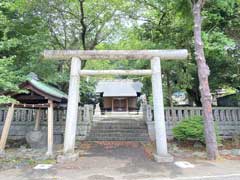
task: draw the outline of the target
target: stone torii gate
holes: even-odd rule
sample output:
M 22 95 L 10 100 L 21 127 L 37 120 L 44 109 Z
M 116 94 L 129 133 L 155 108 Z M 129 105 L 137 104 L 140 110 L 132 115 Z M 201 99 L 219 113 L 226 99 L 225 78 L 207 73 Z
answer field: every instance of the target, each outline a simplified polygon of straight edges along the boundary
M 156 140 L 156 154 L 154 155 L 156 162 L 168 162 L 174 159 L 168 154 L 166 133 L 164 112 L 163 95 L 162 87 L 161 68 L 160 60 L 182 60 L 187 58 L 188 54 L 187 50 L 182 50 L 84 50 L 45 50 L 43 54 L 45 59 L 60 60 L 71 60 L 71 65 L 70 78 L 68 98 L 67 113 L 65 130 L 64 147 L 64 153 L 63 157 L 72 157 L 74 153 L 76 130 L 79 98 L 80 76 L 87 75 L 102 75 L 106 74 L 119 75 L 152 75 L 153 106 L 154 104 L 154 117 Z M 143 59 L 151 61 L 151 69 L 143 70 L 81 70 L 81 60 L 101 60 L 105 59 L 112 60 L 130 60 Z

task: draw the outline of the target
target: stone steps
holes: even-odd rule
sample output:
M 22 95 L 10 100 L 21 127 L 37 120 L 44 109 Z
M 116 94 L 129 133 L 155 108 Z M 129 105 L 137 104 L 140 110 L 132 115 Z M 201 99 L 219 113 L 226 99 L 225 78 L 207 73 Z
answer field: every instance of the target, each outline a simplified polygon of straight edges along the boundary
M 145 129 L 145 123 L 135 122 L 137 123 L 118 123 L 106 122 L 102 123 L 103 122 L 99 123 L 93 123 L 92 128 L 95 129 L 93 128 L 98 129 L 105 129 L 103 128 L 108 129 Z
M 94 132 L 107 133 L 115 132 L 122 133 L 147 133 L 147 129 L 145 128 L 141 128 L 135 129 L 131 128 L 119 129 L 115 130 L 117 129 L 107 129 L 95 128 L 90 129 Z
M 95 136 L 110 137 L 125 137 L 123 136 L 132 137 L 145 137 L 149 136 L 145 133 L 141 133 L 127 132 L 93 132 L 89 135 L 93 137 Z
M 125 137 L 127 136 L 123 137 L 92 137 L 90 136 L 88 137 L 84 140 L 89 141 L 147 141 L 150 139 L 147 137 Z
M 87 136 L 85 140 L 90 141 L 148 141 L 149 139 L 146 125 L 144 121 L 134 119 L 130 119 L 124 118 L 126 119 L 124 119 L 110 118 L 106 120 L 106 119 L 99 121 L 93 121 L 92 127 L 90 132 L 88 136 Z

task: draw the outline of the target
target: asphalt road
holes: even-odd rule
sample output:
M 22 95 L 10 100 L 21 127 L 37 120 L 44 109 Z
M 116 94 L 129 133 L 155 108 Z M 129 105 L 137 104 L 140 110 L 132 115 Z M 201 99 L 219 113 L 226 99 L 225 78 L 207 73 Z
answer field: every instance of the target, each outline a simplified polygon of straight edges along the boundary
M 53 167 L 47 170 L 34 170 L 33 168 L 19 169 L 12 169 L 4 171 L 0 171 L 0 180 L 76 180 L 149 180 L 240 180 L 240 161 L 220 160 L 222 161 L 211 162 L 203 160 L 193 160 L 188 162 L 194 164 L 195 168 L 188 168 L 184 169 L 177 167 L 174 163 L 164 164 L 160 164 L 147 158 L 142 147 L 141 146 L 121 147 L 107 149 L 99 145 L 94 145 L 78 158 L 78 160 L 74 162 L 54 165 Z M 176 159 L 179 160 L 186 160 L 184 159 Z

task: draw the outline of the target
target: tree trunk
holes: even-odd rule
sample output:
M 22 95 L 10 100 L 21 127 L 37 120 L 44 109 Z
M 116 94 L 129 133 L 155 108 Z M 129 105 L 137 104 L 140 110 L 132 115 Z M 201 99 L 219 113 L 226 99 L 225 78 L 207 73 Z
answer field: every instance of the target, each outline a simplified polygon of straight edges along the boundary
M 170 73 L 168 71 L 166 72 L 167 86 L 168 100 L 168 105 L 171 107 L 173 107 L 172 93 L 172 89 L 170 79 Z
M 198 87 L 197 86 L 197 90 L 196 87 L 195 87 L 190 88 L 192 89 L 188 88 L 185 90 L 187 91 L 190 103 L 190 105 L 193 105 L 194 102 L 197 107 L 198 107 L 202 106 L 200 94 Z
M 215 131 L 214 126 L 213 116 L 212 114 L 211 95 L 208 81 L 208 77 L 210 73 L 209 67 L 206 63 L 201 35 L 201 9 L 204 3 L 203 0 L 198 0 L 197 2 L 193 4 L 194 27 L 195 52 L 198 70 L 199 83 L 200 83 L 199 87 L 201 95 L 201 99 L 203 110 L 204 126 L 206 147 L 208 159 L 213 160 L 217 159 L 218 153 L 217 144 Z
M 170 74 L 167 70 L 166 74 L 167 80 L 167 87 L 168 101 L 168 105 L 169 105 L 171 109 L 171 113 L 170 113 L 172 117 L 173 126 L 175 127 L 176 123 L 177 123 L 176 120 L 176 114 L 172 112 L 174 112 L 174 106 L 172 96 L 173 91 L 172 89 L 172 85 L 170 81 Z

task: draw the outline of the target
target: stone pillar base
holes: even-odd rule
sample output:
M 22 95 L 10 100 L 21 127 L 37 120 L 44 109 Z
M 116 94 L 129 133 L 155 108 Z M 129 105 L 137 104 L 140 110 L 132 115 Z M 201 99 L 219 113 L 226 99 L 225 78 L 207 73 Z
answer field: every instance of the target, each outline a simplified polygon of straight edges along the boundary
M 52 159 L 53 157 L 54 159 L 54 156 L 52 152 L 46 152 L 46 158 Z
M 101 116 L 95 115 L 93 117 L 94 121 L 99 121 L 103 120 L 103 116 L 99 115 Z
M 4 158 L 5 156 L 5 151 L 4 150 L 0 150 L 0 158 Z
M 169 154 L 165 155 L 160 155 L 154 154 L 153 157 L 154 155 L 154 160 L 159 163 L 169 163 L 174 161 L 174 157 L 173 156 Z
M 57 158 L 57 163 L 63 163 L 75 161 L 79 158 L 79 152 L 75 152 L 77 153 L 72 153 L 61 155 L 60 154 Z

